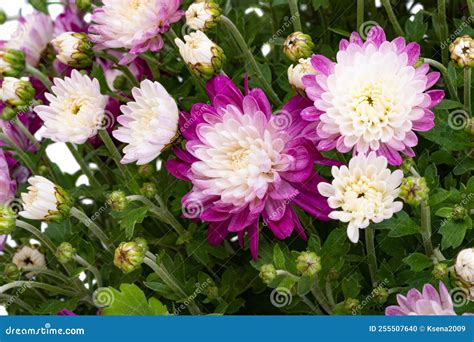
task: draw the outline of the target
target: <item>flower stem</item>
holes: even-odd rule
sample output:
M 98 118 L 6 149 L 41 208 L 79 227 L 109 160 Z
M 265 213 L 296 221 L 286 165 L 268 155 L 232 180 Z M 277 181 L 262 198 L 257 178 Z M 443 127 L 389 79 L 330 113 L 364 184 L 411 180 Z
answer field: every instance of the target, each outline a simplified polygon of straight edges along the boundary
M 431 229 L 431 214 L 429 204 L 425 201 L 421 201 L 421 233 L 424 246 L 426 254 L 430 257 L 434 254 L 434 250 L 431 239 L 432 230 Z
M 191 314 L 196 315 L 200 315 L 201 311 L 192 298 L 189 297 L 170 273 L 166 269 L 161 263 L 157 264 L 155 261 L 156 257 L 150 252 L 147 252 L 144 262 L 146 264 L 160 277 L 160 279 L 178 295 L 184 300 L 186 299 L 190 301 L 188 307 Z
M 252 69 L 263 88 L 263 89 L 273 104 L 278 106 L 281 105 L 281 102 L 277 95 L 272 88 L 265 78 L 258 64 L 248 46 L 246 42 L 237 28 L 231 20 L 226 17 L 227 16 L 221 15 L 221 21 L 229 31 L 233 37 L 242 52 L 245 56 L 246 60 L 249 62 Z
M 70 143 L 66 143 L 67 146 L 70 151 L 73 155 L 75 159 L 78 163 L 79 164 L 82 171 L 87 177 L 94 188 L 101 188 L 101 184 L 99 182 L 95 177 L 92 172 L 90 168 L 82 157 L 78 152 L 74 145 Z
M 13 149 L 15 154 L 26 167 L 30 169 L 33 173 L 36 173 L 36 168 L 33 162 L 27 153 L 26 153 L 11 140 L 8 136 L 4 134 L 0 134 L 0 140 L 2 140 L 7 143 L 7 145 Z
M 404 32 L 398 21 L 391 5 L 390 0 L 381 0 L 382 3 L 386 11 L 390 21 L 397 35 L 402 36 L 404 36 Z
M 472 107 L 471 97 L 472 77 L 472 68 L 468 67 L 464 67 L 464 105 L 467 112 L 467 113 L 471 113 Z
M 74 260 L 78 263 L 85 267 L 93 274 L 96 279 L 97 283 L 97 287 L 100 288 L 103 286 L 102 279 L 100 273 L 97 268 L 93 266 L 88 262 L 80 256 L 76 254 L 74 257 Z
M 27 64 L 25 68 L 25 73 L 26 73 L 42 82 L 45 87 L 49 90 L 51 90 L 52 84 L 47 75 L 46 75 L 39 70 Z
M 469 11 L 470 17 L 474 17 L 474 1 L 472 0 L 467 0 L 467 3 Z
M 377 262 L 375 250 L 375 229 L 369 226 L 365 229 L 366 247 L 368 262 L 370 274 L 372 285 L 375 288 L 377 284 L 376 278 L 377 270 Z
M 112 253 L 114 246 L 112 242 L 99 226 L 96 225 L 86 214 L 74 207 L 71 210 L 71 215 L 77 219 L 85 225 L 101 242 L 106 250 Z
M 360 30 L 361 27 L 364 22 L 364 0 L 357 0 L 357 30 Z
M 15 123 L 20 130 L 30 141 L 35 147 L 35 148 L 39 150 L 40 149 L 40 145 L 35 137 L 31 133 L 28 128 L 25 127 L 21 120 L 17 117 L 15 119 Z
M 312 311 L 314 314 L 321 315 L 322 313 L 320 309 L 316 306 L 304 295 L 299 295 L 300 298 L 302 302 L 306 304 Z
M 54 254 L 56 253 L 56 248 L 53 242 L 44 234 L 38 229 L 30 224 L 21 220 L 17 219 L 16 222 L 16 226 L 25 230 L 32 234 Z
M 41 283 L 33 281 L 15 281 L 4 285 L 0 287 L 0 293 L 4 293 L 10 289 L 21 287 L 30 288 L 38 288 L 46 290 L 46 291 L 61 294 L 68 296 L 75 297 L 78 293 L 74 291 L 67 290 L 63 288 L 48 284 L 44 283 Z
M 288 1 L 291 14 L 292 15 L 291 18 L 293 21 L 294 31 L 298 32 L 302 32 L 302 27 L 301 23 L 299 10 L 298 5 L 298 0 L 290 0 Z
M 115 64 L 120 71 L 123 72 L 124 75 L 134 87 L 138 87 L 139 83 L 128 67 L 119 64 L 119 59 L 103 51 L 99 51 L 97 52 L 96 53 L 97 57 L 108 60 Z
M 428 63 L 429 65 L 438 69 L 441 73 L 442 74 L 448 88 L 451 98 L 459 102 L 459 97 L 456 89 L 450 78 L 448 73 L 448 69 L 442 64 L 435 60 L 427 58 L 423 58 L 424 62 Z
M 319 304 L 326 312 L 326 313 L 331 315 L 332 311 L 331 307 L 326 298 L 319 285 L 319 280 L 318 276 L 315 276 L 314 285 L 311 291 L 316 300 Z
M 448 27 L 446 15 L 446 0 L 438 0 L 438 12 L 441 24 L 441 36 L 442 46 L 441 44 L 442 60 L 444 65 L 447 65 L 449 61 L 448 51 L 444 43 L 448 40 Z

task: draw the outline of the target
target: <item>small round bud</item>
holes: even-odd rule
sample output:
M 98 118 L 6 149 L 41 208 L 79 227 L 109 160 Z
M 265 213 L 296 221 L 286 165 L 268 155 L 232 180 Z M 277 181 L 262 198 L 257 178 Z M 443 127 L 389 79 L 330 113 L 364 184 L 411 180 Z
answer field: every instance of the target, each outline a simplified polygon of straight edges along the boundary
M 154 198 L 154 197 L 158 192 L 157 188 L 155 184 L 150 182 L 145 182 L 147 183 L 144 183 L 140 190 L 140 193 L 144 196 L 148 198 Z
M 332 267 L 329 271 L 328 276 L 330 280 L 335 280 L 339 279 L 339 271 L 334 267 Z
M 142 254 L 145 255 L 148 251 L 148 244 L 146 240 L 146 239 L 139 237 L 134 240 L 137 244 L 140 249 L 142 250 Z
M 37 174 L 38 174 L 42 176 L 48 176 L 49 174 L 49 170 L 50 170 L 47 166 L 43 165 L 41 165 L 38 167 Z
M 301 275 L 311 277 L 315 275 L 321 270 L 321 264 L 320 257 L 315 254 L 317 253 L 311 252 L 301 252 L 296 261 L 296 266 Z
M 9 106 L 16 107 L 27 106 L 31 104 L 35 96 L 36 92 L 32 85 L 30 81 L 15 78 L 13 77 L 5 77 L 2 83 L 0 90 L 0 99 Z
M 51 42 L 57 52 L 56 56 L 58 60 L 67 65 L 74 68 L 88 68 L 92 63 L 92 58 L 93 56 L 92 45 L 85 33 L 68 32 L 64 32 L 54 39 Z
M 113 211 L 122 211 L 127 207 L 128 203 L 128 201 L 124 192 L 122 191 L 113 191 L 108 195 L 107 200 L 108 205 L 110 206 Z
M 454 221 L 461 221 L 468 217 L 468 213 L 467 209 L 460 205 L 455 205 L 452 212 L 452 217 Z
M 451 58 L 454 62 L 454 63 L 460 67 L 474 67 L 474 42 L 472 38 L 468 35 L 464 35 L 464 36 L 456 38 L 456 40 L 449 45 L 449 50 L 451 54 Z
M 415 63 L 413 67 L 416 69 L 417 68 L 418 68 L 425 63 L 425 62 L 424 58 L 419 58 L 417 62 Z
M 0 50 L 0 76 L 9 77 L 9 76 L 14 77 L 18 77 L 23 71 L 25 67 L 25 56 L 23 52 L 19 50 L 12 49 Z
M 88 11 L 91 7 L 91 1 L 89 0 L 76 0 L 75 2 L 78 9 L 82 11 Z
M 13 209 L 7 206 L 0 206 L 0 235 L 7 235 L 11 233 L 14 229 L 16 225 L 16 219 L 17 215 Z
M 437 279 L 440 280 L 442 280 L 448 275 L 449 271 L 449 270 L 448 266 L 444 263 L 440 263 L 442 262 L 435 264 L 432 271 L 432 276 Z
M 379 286 L 372 291 L 373 298 L 376 304 L 383 305 L 387 300 L 389 295 L 388 290 L 384 287 Z
M 76 254 L 76 250 L 70 243 L 66 242 L 62 242 L 58 247 L 56 251 L 56 256 L 59 262 L 64 264 L 72 260 Z
M 9 263 L 5 265 L 4 271 L 4 275 L 7 280 L 9 280 L 14 281 L 19 279 L 21 275 L 21 272 L 19 268 L 13 263 Z
M 3 25 L 7 20 L 8 19 L 6 14 L 5 11 L 4 11 L 0 9 L 0 25 Z
M 403 178 L 402 183 L 400 188 L 400 192 L 399 197 L 403 199 L 404 202 L 410 205 L 414 206 L 418 206 L 423 201 L 427 200 L 429 192 L 429 189 L 426 183 L 425 177 L 418 177 L 411 176 L 409 177 Z
M 310 57 L 313 53 L 314 44 L 310 36 L 301 32 L 294 32 L 288 36 L 284 43 L 283 50 L 285 54 L 291 61 L 295 62 L 302 58 L 306 58 Z
M 352 312 L 358 309 L 360 303 L 358 299 L 350 298 L 349 298 L 345 300 L 344 305 L 345 310 L 349 311 L 347 312 Z
M 409 174 L 411 169 L 414 165 L 414 161 L 413 158 L 407 157 L 405 157 L 400 167 L 404 174 Z
M 16 117 L 17 113 L 13 108 L 9 107 L 5 107 L 2 112 L 1 115 L 2 120 L 9 121 L 13 120 Z
M 126 77 L 123 75 L 117 75 L 113 81 L 113 88 L 117 90 L 127 90 L 129 89 L 128 85 L 128 81 Z
M 220 21 L 221 9 L 216 1 L 210 0 L 200 1 L 194 3 L 189 6 L 185 13 L 186 21 L 187 26 L 194 30 L 205 30 L 216 26 L 219 21 Z
M 219 298 L 219 290 L 218 288 L 214 286 L 211 286 L 206 288 L 205 293 L 209 300 L 215 300 Z
M 155 167 L 151 164 L 144 164 L 146 165 L 142 165 L 138 168 L 138 172 L 139 176 L 145 179 L 146 179 L 152 176 L 155 172 Z
M 458 279 L 464 284 L 469 287 L 474 287 L 474 248 L 468 248 L 461 251 L 458 255 L 456 259 L 455 267 L 455 271 Z
M 265 284 L 270 284 L 275 278 L 277 274 L 276 271 L 275 267 L 271 264 L 266 264 L 262 266 L 261 265 L 259 276 Z
M 133 242 L 123 242 L 116 248 L 114 258 L 114 264 L 121 270 L 125 273 L 129 273 L 139 268 L 144 261 L 144 257 L 143 246 L 136 242 L 132 241 Z

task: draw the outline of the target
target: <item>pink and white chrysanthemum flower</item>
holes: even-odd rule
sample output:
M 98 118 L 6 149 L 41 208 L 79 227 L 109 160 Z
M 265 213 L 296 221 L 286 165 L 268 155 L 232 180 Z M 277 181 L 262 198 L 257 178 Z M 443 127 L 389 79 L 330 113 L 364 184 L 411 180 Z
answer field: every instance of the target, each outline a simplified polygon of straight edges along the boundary
M 144 52 L 151 51 L 155 52 L 160 50 L 164 45 L 162 34 L 169 30 L 170 25 L 178 21 L 184 15 L 184 11 L 178 10 L 183 0 L 103 0 L 103 6 L 95 9 L 92 16 L 92 23 L 89 28 L 89 38 L 96 43 L 98 48 L 124 48 L 129 50 L 130 55 L 123 57 L 120 63 L 127 63 L 133 60 L 134 56 Z
M 186 217 L 209 222 L 208 240 L 211 245 L 218 245 L 231 233 L 237 234 L 242 245 L 245 232 L 249 234 L 251 255 L 256 259 L 258 253 L 259 225 L 261 218 L 277 238 L 282 239 L 289 237 L 295 229 L 300 236 L 305 237 L 304 231 L 295 210 L 297 206 L 320 220 L 328 220 L 329 209 L 326 200 L 317 192 L 317 184 L 323 180 L 314 170 L 314 162 L 334 165 L 334 162 L 323 158 L 315 148 L 309 135 L 314 134 L 315 127 L 301 119 L 300 112 L 310 104 L 306 98 L 294 97 L 285 105 L 278 115 L 272 115 L 271 105 L 261 89 L 246 90 L 244 95 L 226 76 L 218 76 L 207 82 L 207 90 L 212 104 L 197 104 L 193 106 L 190 114 L 182 113 L 180 120 L 180 131 L 187 141 L 186 150 L 175 148 L 176 160 L 167 161 L 166 168 L 178 178 L 192 182 L 193 188 L 182 200 Z
M 439 72 L 429 72 L 428 64 L 416 65 L 420 56 L 420 46 L 416 43 L 407 44 L 402 36 L 391 41 L 387 41 L 383 29 L 379 27 L 373 27 L 364 43 L 356 32 L 351 35 L 350 41 L 341 40 L 335 63 L 322 55 L 312 56 L 311 63 L 319 74 L 302 77 L 307 95 L 315 104 L 302 112 L 302 116 L 305 120 L 318 122 L 316 144 L 319 150 L 326 151 L 336 148 L 341 153 L 352 151 L 359 153 L 374 151 L 379 155 L 385 156 L 390 164 L 399 165 L 402 161 L 401 153 L 412 158 L 415 154 L 412 148 L 418 144 L 418 139 L 414 131 L 427 131 L 434 127 L 434 115 L 431 110 L 444 98 L 444 90 L 428 90 L 436 83 L 440 76 Z

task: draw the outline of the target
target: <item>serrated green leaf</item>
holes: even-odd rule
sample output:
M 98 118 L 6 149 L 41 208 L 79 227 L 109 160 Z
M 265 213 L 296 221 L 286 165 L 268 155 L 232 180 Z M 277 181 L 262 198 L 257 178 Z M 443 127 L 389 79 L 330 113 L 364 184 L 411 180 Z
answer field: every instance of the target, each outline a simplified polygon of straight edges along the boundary
M 403 259 L 403 263 L 407 264 L 410 268 L 411 270 L 415 272 L 419 272 L 432 266 L 433 262 L 429 257 L 423 254 L 419 253 L 413 253 Z

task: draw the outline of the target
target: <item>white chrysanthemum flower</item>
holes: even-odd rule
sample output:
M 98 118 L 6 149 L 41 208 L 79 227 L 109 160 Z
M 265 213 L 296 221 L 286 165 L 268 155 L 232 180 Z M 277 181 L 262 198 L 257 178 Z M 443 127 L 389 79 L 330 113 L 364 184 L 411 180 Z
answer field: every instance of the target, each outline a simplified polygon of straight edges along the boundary
M 22 84 L 22 80 L 17 78 L 11 77 L 5 77 L 1 85 L 0 92 L 0 100 L 4 102 L 20 101 L 20 99 L 18 95 L 17 94 L 17 90 Z
M 135 101 L 121 106 L 121 111 L 123 115 L 119 116 L 117 120 L 122 126 L 115 130 L 112 134 L 118 140 L 128 144 L 124 149 L 125 155 L 121 163 L 130 163 L 136 161 L 138 165 L 146 164 L 159 156 L 164 147 L 170 143 L 176 135 L 178 129 L 179 111 L 175 101 L 160 83 L 145 80 L 140 83 L 140 88 L 133 88 L 132 93 Z
M 12 262 L 19 268 L 31 267 L 36 268 L 46 268 L 46 262 L 45 257 L 38 249 L 32 248 L 28 246 L 24 246 L 18 251 L 13 255 Z
M 92 45 L 87 39 L 87 35 L 84 33 L 68 32 L 64 32 L 50 42 L 57 52 L 56 58 L 64 64 L 74 67 L 83 68 L 89 66 L 92 62 Z
M 92 137 L 96 135 L 98 130 L 101 126 L 105 115 L 105 109 L 107 102 L 107 96 L 100 94 L 100 86 L 97 79 L 91 79 L 86 75 L 81 75 L 77 70 L 73 70 L 71 77 L 67 77 L 63 79 L 55 78 L 52 90 L 55 95 L 47 93 L 45 95 L 50 104 L 35 107 L 35 111 L 44 122 L 45 129 L 44 136 L 58 142 L 69 142 L 77 144 L 82 144 Z
M 209 28 L 214 27 L 219 19 L 221 12 L 219 5 L 215 2 L 211 0 L 205 1 L 198 1 L 190 5 L 186 11 L 185 15 L 186 17 L 186 23 L 191 29 L 198 30 L 204 30 Z
M 387 167 L 387 159 L 382 156 L 377 157 L 374 151 L 367 156 L 361 154 L 354 157 L 349 161 L 349 166 L 333 167 L 332 172 L 334 179 L 332 183 L 318 183 L 318 191 L 327 198 L 329 206 L 334 209 L 342 208 L 338 211 L 333 211 L 329 214 L 330 218 L 349 223 L 347 231 L 349 239 L 355 243 L 359 240 L 359 229 L 367 228 L 370 222 L 378 223 L 389 218 L 402 209 L 402 202 L 395 200 L 399 193 L 399 189 L 404 173 L 399 169 L 392 173 Z
M 474 248 L 469 248 L 461 251 L 458 255 L 456 261 L 455 267 L 456 273 L 460 279 L 462 281 L 470 285 L 474 286 Z
M 63 189 L 42 176 L 29 177 L 28 181 L 30 185 L 28 188 L 28 193 L 22 193 L 21 196 L 23 203 L 23 211 L 19 212 L 19 215 L 27 219 L 37 220 L 58 221 L 68 214 L 70 209 L 71 201 L 68 194 Z
M 300 58 L 297 65 L 291 65 L 288 69 L 288 79 L 290 84 L 297 90 L 304 90 L 305 87 L 302 81 L 302 77 L 308 75 L 316 75 L 317 73 L 313 67 L 311 63 L 311 58 Z

